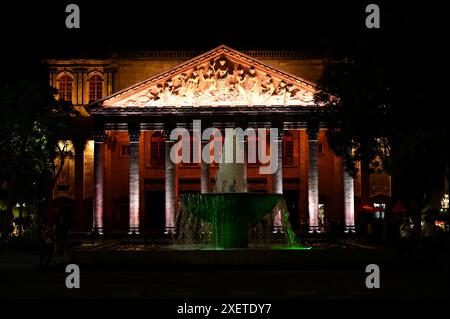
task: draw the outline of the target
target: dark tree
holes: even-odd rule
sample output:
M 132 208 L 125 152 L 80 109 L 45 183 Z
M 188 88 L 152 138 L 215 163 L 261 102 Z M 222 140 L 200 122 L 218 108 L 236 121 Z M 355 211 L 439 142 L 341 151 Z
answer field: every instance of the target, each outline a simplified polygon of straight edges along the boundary
M 69 103 L 55 99 L 56 90 L 52 88 L 47 84 L 39 81 L 23 81 L 9 85 L 1 85 L 0 90 L 0 112 L 1 116 L 0 137 L 0 179 L 7 205 L 3 220 L 2 243 L 6 241 L 12 221 L 12 211 L 16 203 L 25 203 L 28 207 L 37 208 L 39 203 L 48 198 L 53 188 L 52 181 L 57 175 L 54 159 L 59 158 L 63 162 L 66 157 L 71 156 L 70 152 L 58 142 L 71 139 L 73 131 L 71 123 L 77 114 Z M 24 205 L 20 205 L 20 215 Z M 18 222 L 22 220 L 21 215 Z
M 397 49 L 393 43 L 381 45 L 379 41 L 372 46 L 363 41 L 359 48 L 349 53 L 347 58 L 330 62 L 319 82 L 321 89 L 315 97 L 317 103 L 322 103 L 325 107 L 331 105 L 339 108 L 339 116 L 329 124 L 328 141 L 337 155 L 344 156 L 347 170 L 354 175 L 356 162 L 361 161 L 362 169 L 371 172 L 380 168 L 392 176 L 393 200 L 401 199 L 407 206 L 410 213 L 415 216 L 417 221 L 420 217 L 420 212 L 430 203 L 431 193 L 448 191 L 449 167 L 449 135 L 447 121 L 441 104 L 431 103 L 431 97 L 424 70 L 426 63 L 426 57 L 421 55 L 420 50 L 408 50 L 408 46 Z

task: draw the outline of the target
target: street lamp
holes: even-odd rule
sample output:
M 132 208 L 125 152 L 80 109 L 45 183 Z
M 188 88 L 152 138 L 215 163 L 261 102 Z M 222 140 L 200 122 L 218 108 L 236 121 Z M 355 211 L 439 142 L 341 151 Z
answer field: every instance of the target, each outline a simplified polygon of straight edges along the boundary
M 441 212 L 448 212 L 449 206 L 449 194 L 444 194 L 443 198 L 441 200 Z

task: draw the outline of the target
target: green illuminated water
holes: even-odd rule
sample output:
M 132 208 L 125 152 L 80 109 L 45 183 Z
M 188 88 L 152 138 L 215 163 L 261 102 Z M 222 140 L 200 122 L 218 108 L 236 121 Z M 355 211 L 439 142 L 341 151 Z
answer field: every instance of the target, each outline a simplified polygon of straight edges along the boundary
M 213 248 L 247 248 L 249 244 L 249 233 L 253 235 L 252 239 L 258 238 L 258 247 L 262 242 L 267 247 L 274 243 L 279 244 L 279 234 L 273 235 L 274 223 L 278 233 L 279 219 L 275 222 L 275 217 L 279 212 L 281 216 L 281 222 L 283 229 L 282 236 L 286 245 L 292 246 L 296 244 L 295 235 L 291 228 L 289 221 L 289 215 L 283 195 L 275 194 L 247 193 L 246 164 L 237 160 L 239 155 L 244 153 L 244 140 L 238 136 L 235 130 L 226 130 L 224 144 L 222 151 L 222 160 L 219 164 L 219 170 L 217 175 L 214 193 L 200 194 L 186 194 L 180 196 L 177 224 L 178 242 L 187 245 L 206 245 Z
M 179 231 L 181 241 L 186 244 L 208 244 L 213 247 L 220 248 L 246 248 L 249 244 L 249 230 L 256 225 L 265 224 L 267 229 L 264 234 L 271 233 L 274 211 L 280 210 L 282 214 L 283 227 L 287 245 L 291 246 L 296 244 L 295 235 L 290 226 L 288 214 L 283 196 L 279 194 L 237 193 L 211 193 L 207 194 L 187 194 L 180 196 Z
M 309 246 L 295 245 L 289 245 L 287 246 L 271 246 L 270 249 L 277 250 L 310 250 L 313 248 Z

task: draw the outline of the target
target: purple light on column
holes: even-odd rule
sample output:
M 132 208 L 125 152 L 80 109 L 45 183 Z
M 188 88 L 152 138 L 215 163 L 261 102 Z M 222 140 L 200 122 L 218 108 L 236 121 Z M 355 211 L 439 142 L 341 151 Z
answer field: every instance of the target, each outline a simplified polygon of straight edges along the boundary
M 93 215 L 93 230 L 101 234 L 103 233 L 103 201 L 104 183 L 103 160 L 103 140 L 96 140 L 94 144 L 94 192 Z
M 272 176 L 272 192 L 276 194 L 283 194 L 283 181 L 282 158 L 282 137 L 277 135 L 278 150 L 277 163 L 277 167 L 276 171 Z M 274 218 L 273 233 L 283 232 L 283 226 L 282 222 L 281 211 L 280 210 L 275 214 Z
M 166 177 L 165 184 L 165 232 L 166 234 L 175 232 L 175 165 L 172 161 L 170 157 L 170 150 L 174 142 L 166 139 L 166 143 L 165 176 Z
M 354 232 L 355 230 L 354 204 L 354 182 L 352 176 L 344 170 L 344 200 L 345 222 L 345 232 Z
M 309 140 L 309 167 L 308 190 L 309 219 L 309 232 L 319 231 L 318 214 L 319 202 L 318 204 L 319 198 L 318 175 L 317 142 L 316 138 L 315 140 Z
M 129 232 L 130 234 L 134 233 L 139 234 L 139 139 L 140 131 L 134 132 L 129 132 L 130 140 L 130 168 L 129 191 Z

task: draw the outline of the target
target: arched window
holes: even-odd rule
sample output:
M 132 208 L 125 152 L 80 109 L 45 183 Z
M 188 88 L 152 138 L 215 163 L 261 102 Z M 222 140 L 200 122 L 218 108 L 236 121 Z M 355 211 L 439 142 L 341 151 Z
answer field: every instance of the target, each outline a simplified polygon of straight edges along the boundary
M 293 147 L 294 145 L 293 138 L 292 134 L 288 131 L 287 130 L 284 134 L 283 139 L 283 165 L 293 165 L 294 163 L 294 156 Z
M 69 74 L 65 74 L 58 78 L 58 88 L 59 96 L 60 98 L 70 102 L 72 101 L 72 91 L 73 79 Z
M 89 102 L 93 102 L 97 100 L 102 98 L 103 86 L 103 80 L 101 76 L 96 74 L 90 77 L 88 81 L 89 81 Z
M 150 144 L 150 162 L 152 166 L 159 166 L 164 165 L 165 161 L 165 140 L 161 132 L 154 132 L 151 137 Z

